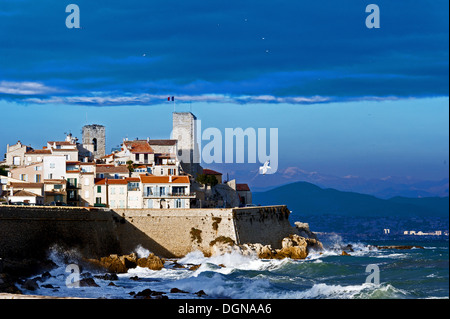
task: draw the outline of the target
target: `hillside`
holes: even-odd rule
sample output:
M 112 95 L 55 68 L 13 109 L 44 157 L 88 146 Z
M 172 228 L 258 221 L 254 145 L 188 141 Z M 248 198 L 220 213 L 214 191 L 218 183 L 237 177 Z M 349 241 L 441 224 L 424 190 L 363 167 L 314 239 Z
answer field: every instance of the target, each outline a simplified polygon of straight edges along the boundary
M 449 211 L 449 197 L 409 198 L 401 197 L 397 197 L 390 199 L 381 199 L 373 196 L 351 192 L 344 192 L 333 189 L 323 189 L 313 184 L 305 182 L 298 182 L 286 185 L 265 192 L 253 193 L 253 203 L 258 205 L 285 204 L 294 214 L 307 215 L 329 215 L 352 216 L 421 216 L 448 217 Z

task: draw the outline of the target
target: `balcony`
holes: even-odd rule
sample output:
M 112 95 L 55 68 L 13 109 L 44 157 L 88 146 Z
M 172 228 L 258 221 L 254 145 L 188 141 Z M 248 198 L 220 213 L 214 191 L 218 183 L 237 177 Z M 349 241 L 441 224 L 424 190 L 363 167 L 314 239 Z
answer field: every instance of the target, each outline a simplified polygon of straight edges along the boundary
M 169 193 L 163 194 L 157 193 L 153 194 L 149 193 L 144 193 L 144 198 L 194 198 L 196 197 L 196 193 Z

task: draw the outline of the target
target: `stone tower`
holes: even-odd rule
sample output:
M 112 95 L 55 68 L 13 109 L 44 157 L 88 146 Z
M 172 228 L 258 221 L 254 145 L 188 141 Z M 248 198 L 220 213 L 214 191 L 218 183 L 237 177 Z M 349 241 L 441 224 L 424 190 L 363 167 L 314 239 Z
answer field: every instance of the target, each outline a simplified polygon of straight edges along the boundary
M 202 169 L 200 165 L 200 152 L 197 140 L 197 119 L 195 115 L 190 112 L 173 112 L 173 125 L 172 138 L 177 140 L 177 146 L 178 152 L 177 156 L 181 163 L 182 168 L 185 172 L 196 177 L 198 173 L 202 173 Z
M 101 125 L 95 124 L 87 125 L 83 126 L 82 131 L 82 143 L 84 148 L 90 151 L 94 158 L 97 159 L 101 157 L 106 155 L 106 140 L 105 127 Z

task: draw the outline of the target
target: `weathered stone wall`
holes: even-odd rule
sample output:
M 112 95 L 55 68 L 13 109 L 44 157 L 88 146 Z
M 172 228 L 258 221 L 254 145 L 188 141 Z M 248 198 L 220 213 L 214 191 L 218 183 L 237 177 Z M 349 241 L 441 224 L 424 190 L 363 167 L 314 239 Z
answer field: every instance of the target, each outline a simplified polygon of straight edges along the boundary
M 252 243 L 260 243 L 264 245 L 270 245 L 275 249 L 281 248 L 281 240 L 291 234 L 296 234 L 298 233 L 294 226 L 290 226 L 289 217 L 290 212 L 286 206 L 267 206 L 257 207 L 233 208 L 235 228 L 239 244 Z
M 90 257 L 106 256 L 112 253 L 125 254 L 135 251 L 139 245 L 163 257 L 181 257 L 194 250 L 201 250 L 206 254 L 210 254 L 210 243 L 218 238 L 228 238 L 238 244 L 253 243 L 269 244 L 278 249 L 284 237 L 295 232 L 288 219 L 289 212 L 286 206 L 257 207 L 220 209 L 135 209 L 89 210 L 81 208 L 0 206 L 0 257 L 23 257 L 41 256 L 54 244 L 66 248 L 76 248 L 83 256 Z
M 44 207 L 40 206 L 32 207 L 9 206 L 1 205 L 0 210 L 0 257 L 19 258 L 39 258 L 44 257 L 50 247 L 56 244 L 60 247 L 70 249 L 75 248 L 83 255 L 87 257 L 96 257 L 115 252 L 120 249 L 118 237 L 115 231 L 115 225 L 110 214 L 103 211 L 91 211 L 81 208 L 55 207 Z
M 163 210 L 157 209 L 115 209 L 113 210 L 127 222 L 117 223 L 117 233 L 120 239 L 121 247 L 124 253 L 132 252 L 139 245 L 148 249 L 158 255 L 169 257 L 180 257 L 186 255 L 189 251 L 200 250 L 207 254 L 210 250 L 210 242 L 221 236 L 228 237 L 236 242 L 236 236 L 231 209 L 167 209 Z

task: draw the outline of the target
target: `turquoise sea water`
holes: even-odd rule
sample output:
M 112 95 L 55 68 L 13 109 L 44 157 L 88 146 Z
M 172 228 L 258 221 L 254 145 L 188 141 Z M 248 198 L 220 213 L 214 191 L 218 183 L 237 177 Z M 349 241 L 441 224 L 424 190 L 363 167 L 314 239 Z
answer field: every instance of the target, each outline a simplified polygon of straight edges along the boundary
M 111 281 L 95 278 L 99 273 L 91 272 L 87 269 L 82 270 L 81 277 L 93 277 L 99 287 L 90 287 L 68 288 L 65 283 L 69 274 L 65 271 L 69 260 L 60 253 L 52 252 L 50 256 L 58 266 L 50 272 L 51 277 L 44 282 L 39 282 L 40 288 L 34 291 L 22 291 L 27 294 L 100 298 L 133 298 L 133 294 L 146 289 L 163 292 L 170 299 L 228 298 L 237 299 L 386 299 L 449 298 L 449 249 L 448 240 L 433 240 L 353 241 L 349 239 L 344 240 L 337 234 L 322 234 L 325 250 L 321 253 L 311 253 L 306 260 L 262 260 L 252 256 L 244 256 L 236 252 L 220 256 L 206 257 L 200 252 L 192 252 L 182 259 L 167 260 L 163 269 L 158 272 L 138 267 L 118 276 L 118 280 L 113 281 L 114 286 L 110 285 Z M 425 248 L 404 250 L 388 249 L 384 250 L 372 249 L 367 245 L 419 245 Z M 379 269 L 379 282 L 373 279 L 366 283 L 368 276 L 375 273 L 365 271 L 368 265 Z M 342 256 L 340 246 L 352 244 L 351 256 Z M 136 252 L 142 256 L 149 252 L 137 246 Z M 178 288 L 186 293 L 171 293 L 171 288 Z M 197 270 L 187 269 L 193 265 L 201 265 Z M 202 289 L 206 295 L 200 296 L 194 294 Z M 175 261 L 187 268 L 175 268 Z

